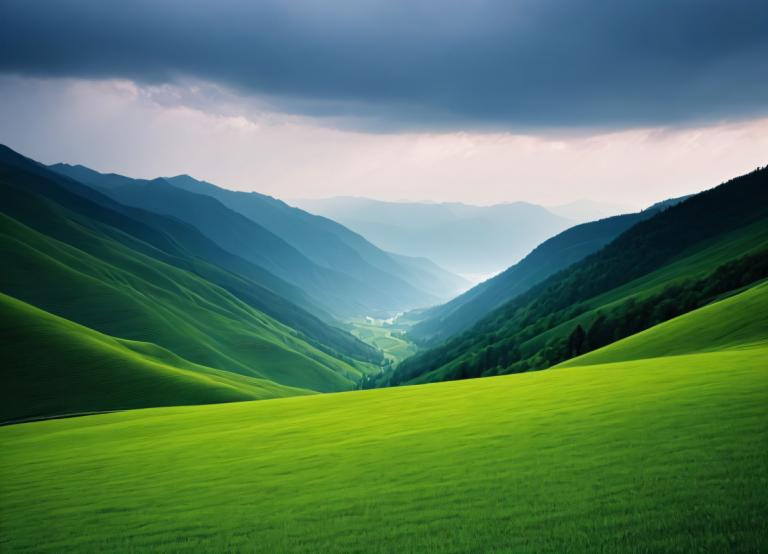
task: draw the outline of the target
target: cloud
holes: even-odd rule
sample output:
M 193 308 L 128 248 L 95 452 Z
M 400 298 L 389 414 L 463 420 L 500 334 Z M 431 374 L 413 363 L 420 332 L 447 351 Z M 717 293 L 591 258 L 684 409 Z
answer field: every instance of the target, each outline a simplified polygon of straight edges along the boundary
M 639 0 L 631 2 L 603 0 L 345 0 L 326 2 L 319 0 L 206 1 L 198 0 L 137 0 L 129 3 L 98 0 L 61 0 L 42 4 L 25 0 L 4 0 L 0 6 L 0 72 L 52 77 L 121 78 L 155 86 L 191 79 L 220 84 L 263 102 L 273 110 L 331 119 L 334 123 L 381 130 L 486 130 L 560 128 L 612 128 L 702 124 L 723 120 L 768 115 L 768 4 L 763 0 Z
M 584 198 L 641 207 L 662 199 L 699 191 L 768 162 L 768 119 L 679 129 L 649 128 L 585 134 L 486 132 L 371 133 L 320 126 L 315 119 L 269 112 L 259 105 L 212 84 L 145 86 L 130 81 L 41 79 L 0 77 L 0 142 L 45 163 L 64 162 L 85 164 L 99 170 L 148 178 L 186 173 L 232 188 L 258 191 L 283 198 L 355 195 L 394 200 L 400 199 L 454 201 L 483 204 L 522 200 L 544 204 L 560 204 Z

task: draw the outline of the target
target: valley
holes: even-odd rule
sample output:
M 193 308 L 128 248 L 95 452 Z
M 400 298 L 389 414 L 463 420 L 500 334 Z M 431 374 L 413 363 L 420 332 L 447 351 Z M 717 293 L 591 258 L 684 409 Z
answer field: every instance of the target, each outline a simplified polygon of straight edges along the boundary
M 380 350 L 388 361 L 391 366 L 395 366 L 412 355 L 417 351 L 417 346 L 406 337 L 409 326 L 398 323 L 398 318 L 390 318 L 386 320 L 378 320 L 370 318 L 365 318 L 349 322 L 352 334 L 362 341 Z
M 456 203 L 386 202 L 364 198 L 342 197 L 311 200 L 295 200 L 298 206 L 310 212 L 333 219 L 362 235 L 381 248 L 414 257 L 425 257 L 452 272 L 473 277 L 495 274 L 521 259 L 540 242 L 574 225 L 574 220 L 555 214 L 543 207 L 523 202 L 502 203 L 490 206 L 478 206 Z M 497 240 L 499 236 L 507 237 L 504 241 Z
M 0 0 L 0 554 L 768 554 L 768 8 L 766 0 L 483 1 L 137 0 L 130 2 Z
M 234 192 L 185 176 L 144 181 L 61 164 L 48 168 L 5 148 L 0 153 L 0 245 L 6 267 L 0 280 L 0 324 L 5 350 L 0 426 L 0 549 L 11 552 L 434 551 L 758 551 L 768 546 L 762 527 L 768 505 L 765 491 L 768 399 L 768 168 L 759 169 L 691 197 L 666 200 L 638 212 L 575 225 L 550 237 L 500 274 L 464 292 L 466 281 L 426 259 L 387 252 L 342 225 L 261 195 Z

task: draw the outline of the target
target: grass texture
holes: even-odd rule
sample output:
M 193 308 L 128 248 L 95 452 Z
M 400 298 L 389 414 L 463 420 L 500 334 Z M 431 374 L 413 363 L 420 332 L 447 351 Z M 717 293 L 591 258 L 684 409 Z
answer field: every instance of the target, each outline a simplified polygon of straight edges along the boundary
M 10 426 L 0 429 L 0 541 L 2 552 L 249 552 L 599 552 L 764 551 L 768 546 L 768 329 L 756 310 L 765 305 L 768 286 L 758 286 L 551 370 L 500 377 L 377 390 L 196 407 L 159 408 Z M 670 334 L 687 346 L 670 350 L 662 340 Z
M 0 421 L 68 414 L 158 406 L 201 404 L 250 400 L 305 394 L 310 391 L 277 385 L 273 382 L 194 364 L 154 344 L 111 337 L 56 316 L 0 293 L 0 330 L 13 361 L 3 369 L 3 378 L 6 384 L 0 391 Z

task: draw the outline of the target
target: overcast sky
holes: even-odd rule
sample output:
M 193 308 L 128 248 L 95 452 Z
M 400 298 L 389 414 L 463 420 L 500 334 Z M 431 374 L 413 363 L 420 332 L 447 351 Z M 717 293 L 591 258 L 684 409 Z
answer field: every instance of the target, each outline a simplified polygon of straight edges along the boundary
M 755 0 L 636 0 L 632 1 L 514 0 L 386 0 L 138 1 L 64 0 L 42 3 L 23 0 L 0 1 L 0 141 L 44 162 L 66 161 L 142 177 L 187 173 L 233 188 L 259 191 L 287 198 L 354 194 L 386 199 L 449 200 L 483 203 L 522 200 L 556 205 L 582 198 L 637 205 L 706 188 L 768 161 L 768 2 Z

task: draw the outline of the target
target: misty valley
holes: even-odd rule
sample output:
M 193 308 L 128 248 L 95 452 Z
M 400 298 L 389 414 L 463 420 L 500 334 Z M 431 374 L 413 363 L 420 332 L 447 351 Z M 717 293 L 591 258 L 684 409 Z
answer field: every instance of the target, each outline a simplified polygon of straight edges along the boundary
M 0 554 L 592 554 L 768 553 L 768 3 L 763 0 L 528 1 L 278 0 L 1 0 L 0 5 Z

